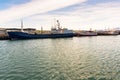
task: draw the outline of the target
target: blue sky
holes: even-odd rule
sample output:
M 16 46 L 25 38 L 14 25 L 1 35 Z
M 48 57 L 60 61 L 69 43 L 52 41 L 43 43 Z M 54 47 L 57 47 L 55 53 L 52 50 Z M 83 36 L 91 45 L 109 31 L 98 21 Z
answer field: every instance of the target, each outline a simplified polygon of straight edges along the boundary
M 0 18 L 1 18 L 0 22 L 0 26 L 3 27 L 12 27 L 19 28 L 20 26 L 20 19 L 23 19 L 24 21 L 24 26 L 25 28 L 30 27 L 40 29 L 40 26 L 43 26 L 44 29 L 50 29 L 53 24 L 53 19 L 55 18 L 60 20 L 62 26 L 72 29 L 91 29 L 89 28 L 97 29 L 112 28 L 119 27 L 120 25 L 118 17 L 120 17 L 120 0 L 68 0 L 59 0 L 61 1 L 53 0 L 14 0 L 0 0 Z
M 15 5 L 25 4 L 26 3 L 32 1 L 30 0 L 0 0 L 0 10 L 3 10 L 11 7 Z

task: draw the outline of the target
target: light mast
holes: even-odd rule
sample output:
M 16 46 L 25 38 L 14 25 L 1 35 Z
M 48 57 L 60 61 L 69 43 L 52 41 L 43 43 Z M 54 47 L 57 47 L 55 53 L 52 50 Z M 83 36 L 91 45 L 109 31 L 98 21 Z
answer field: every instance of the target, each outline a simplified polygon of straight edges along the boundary
M 23 20 L 21 20 L 21 32 L 23 32 Z

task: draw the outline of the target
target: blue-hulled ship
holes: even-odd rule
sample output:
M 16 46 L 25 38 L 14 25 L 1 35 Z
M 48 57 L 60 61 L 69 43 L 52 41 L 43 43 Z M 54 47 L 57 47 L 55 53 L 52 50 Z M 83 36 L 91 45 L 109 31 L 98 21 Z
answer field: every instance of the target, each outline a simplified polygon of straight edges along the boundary
M 56 25 L 56 26 L 52 28 L 51 29 L 50 33 L 46 33 L 36 34 L 37 33 L 32 34 L 28 32 L 23 31 L 23 23 L 21 20 L 21 31 L 8 31 L 9 38 L 12 39 L 36 39 L 49 38 L 62 38 L 73 37 L 74 35 L 73 31 L 71 30 L 66 29 L 68 28 L 62 28 L 60 27 L 60 23 L 58 19 Z

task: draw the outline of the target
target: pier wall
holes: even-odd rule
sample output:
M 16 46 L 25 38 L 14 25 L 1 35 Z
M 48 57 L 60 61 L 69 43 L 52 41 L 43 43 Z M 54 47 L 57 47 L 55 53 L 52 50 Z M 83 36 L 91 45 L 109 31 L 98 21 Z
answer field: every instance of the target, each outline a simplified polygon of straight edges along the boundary
M 10 37 L 6 34 L 0 34 L 0 40 L 8 40 L 9 38 Z

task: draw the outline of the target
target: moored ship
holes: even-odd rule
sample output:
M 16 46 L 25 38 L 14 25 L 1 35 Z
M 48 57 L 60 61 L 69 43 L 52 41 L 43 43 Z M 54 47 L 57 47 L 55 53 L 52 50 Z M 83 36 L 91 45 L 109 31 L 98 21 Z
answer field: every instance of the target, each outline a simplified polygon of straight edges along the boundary
M 10 39 L 38 39 L 42 38 L 40 39 L 45 38 L 62 38 L 73 37 L 74 35 L 72 30 L 68 30 L 67 28 L 61 28 L 59 20 L 57 20 L 57 23 L 55 27 L 53 29 L 52 27 L 50 33 L 46 33 L 36 34 L 37 33 L 33 34 L 29 33 L 23 31 L 23 22 L 21 22 L 21 31 L 9 31 L 8 34 Z
M 97 36 L 98 35 L 96 31 L 93 31 L 90 27 L 90 30 L 82 30 L 77 32 L 76 35 L 77 36 Z
M 106 30 L 108 31 L 104 30 L 106 31 L 97 31 L 98 35 L 119 35 L 119 32 L 115 30 L 116 31 L 112 30 Z
M 97 36 L 97 32 L 93 31 L 79 31 L 81 32 L 77 33 L 77 36 Z

